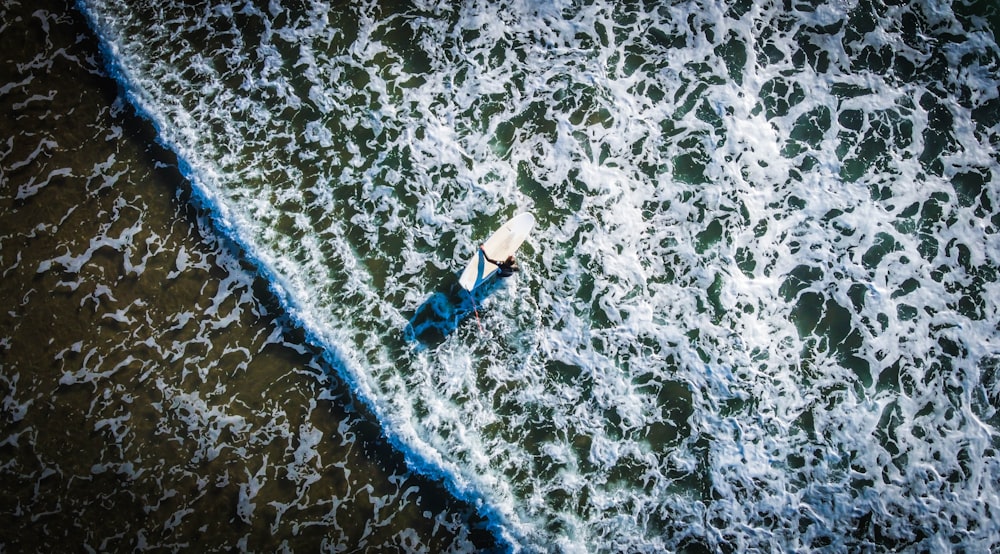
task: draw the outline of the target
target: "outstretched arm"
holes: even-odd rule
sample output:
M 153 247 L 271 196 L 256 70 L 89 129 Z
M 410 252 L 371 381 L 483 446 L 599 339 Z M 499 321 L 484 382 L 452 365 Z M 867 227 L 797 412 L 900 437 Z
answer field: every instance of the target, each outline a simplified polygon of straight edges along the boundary
M 492 259 L 487 255 L 485 251 L 484 246 L 481 245 L 479 249 L 481 251 L 483 256 L 485 260 L 495 265 L 499 266 L 502 264 L 501 263 L 497 261 Z

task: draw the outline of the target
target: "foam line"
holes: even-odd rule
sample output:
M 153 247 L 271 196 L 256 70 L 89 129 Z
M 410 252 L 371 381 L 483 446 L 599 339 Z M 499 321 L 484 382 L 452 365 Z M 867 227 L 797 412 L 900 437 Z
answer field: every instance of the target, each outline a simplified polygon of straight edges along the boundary
M 84 0 L 77 0 L 76 7 L 85 17 L 98 39 L 108 73 L 119 85 L 122 93 L 140 116 L 153 126 L 160 144 L 177 155 L 179 172 L 192 184 L 193 200 L 210 213 L 217 231 L 238 246 L 244 259 L 251 263 L 265 280 L 293 323 L 304 330 L 307 341 L 321 348 L 325 360 L 338 371 L 340 377 L 377 418 L 389 443 L 405 457 L 408 467 L 419 473 L 441 481 L 457 498 L 474 506 L 490 522 L 490 528 L 504 548 L 513 548 L 517 540 L 512 534 L 505 515 L 492 506 L 475 485 L 462 478 L 453 465 L 445 460 L 413 431 L 410 420 L 391 413 L 391 407 L 382 405 L 367 380 L 360 378 L 359 360 L 343 351 L 338 345 L 336 336 L 313 328 L 307 308 L 296 301 L 288 292 L 294 287 L 266 261 L 270 258 L 241 232 L 242 219 L 213 191 L 217 179 L 213 172 L 197 169 L 183 157 L 185 150 L 163 132 L 164 123 L 150 106 L 142 88 L 137 86 L 128 69 L 122 63 L 120 54 L 108 39 L 101 21 Z M 254 506 L 249 500 L 253 495 L 253 488 L 245 489 L 241 486 L 239 515 L 245 522 L 251 516 Z

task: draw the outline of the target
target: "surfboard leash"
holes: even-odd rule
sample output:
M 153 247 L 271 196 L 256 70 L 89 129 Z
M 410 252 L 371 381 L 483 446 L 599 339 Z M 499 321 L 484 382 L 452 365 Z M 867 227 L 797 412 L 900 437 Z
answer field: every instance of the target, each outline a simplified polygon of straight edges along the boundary
M 469 293 L 473 306 L 477 324 L 481 333 L 485 331 L 484 330 L 479 317 L 477 304 L 474 297 L 474 294 L 471 290 Z

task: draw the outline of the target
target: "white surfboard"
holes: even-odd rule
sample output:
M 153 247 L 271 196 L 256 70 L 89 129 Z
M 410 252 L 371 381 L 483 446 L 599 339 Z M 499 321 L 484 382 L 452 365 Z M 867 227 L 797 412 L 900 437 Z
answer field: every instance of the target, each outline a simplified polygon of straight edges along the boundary
M 499 270 L 498 266 L 486 260 L 486 257 L 499 261 L 505 260 L 509 256 L 513 255 L 528 236 L 535 222 L 534 216 L 530 213 L 521 213 L 507 222 L 484 243 L 482 249 L 477 249 L 475 255 L 469 262 L 462 273 L 459 282 L 464 289 L 471 292 Z

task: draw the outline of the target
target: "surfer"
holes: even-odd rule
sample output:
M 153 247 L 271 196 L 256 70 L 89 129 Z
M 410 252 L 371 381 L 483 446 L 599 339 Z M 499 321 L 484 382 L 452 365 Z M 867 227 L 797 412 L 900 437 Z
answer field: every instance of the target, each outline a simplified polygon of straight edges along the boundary
M 487 241 L 481 242 L 462 272 L 458 282 L 465 291 L 474 292 L 479 286 L 499 273 L 501 277 L 508 277 L 520 270 L 513 256 L 520 245 L 524 242 L 535 222 L 534 218 L 530 212 L 524 212 L 519 214 L 508 221 L 491 235 Z M 489 255 L 495 256 L 498 260 L 490 259 Z
M 499 267 L 499 277 L 504 278 L 511 276 L 515 272 L 519 271 L 519 268 L 515 260 L 513 254 L 509 256 L 502 262 L 491 259 L 486 253 L 482 245 L 480 246 L 480 250 L 487 261 Z

